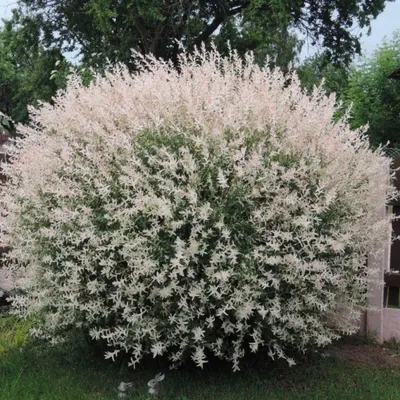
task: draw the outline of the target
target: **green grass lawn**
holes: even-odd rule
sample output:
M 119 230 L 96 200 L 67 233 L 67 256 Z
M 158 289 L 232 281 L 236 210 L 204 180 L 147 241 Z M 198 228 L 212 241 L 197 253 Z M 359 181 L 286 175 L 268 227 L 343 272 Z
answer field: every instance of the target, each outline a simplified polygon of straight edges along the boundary
M 314 357 L 290 369 L 284 364 L 270 364 L 262 354 L 244 361 L 241 373 L 232 373 L 230 365 L 218 362 L 211 362 L 203 372 L 190 365 L 176 371 L 166 371 L 165 390 L 161 398 L 171 400 L 243 400 L 253 399 L 274 400 L 278 399 L 331 400 L 361 399 L 365 400 L 400 399 L 400 366 L 396 364 L 397 357 L 375 345 L 347 345 L 341 349 L 328 349 L 329 357 Z M 138 389 L 131 399 L 148 399 L 152 397 L 147 394 L 147 381 L 163 369 L 158 365 L 150 363 L 138 371 L 131 370 L 122 372 L 118 365 L 101 359 L 79 342 L 54 348 L 47 345 L 30 343 L 23 345 L 27 324 L 18 323 L 12 318 L 0 315 L 0 400 L 104 400 L 119 398 L 116 389 L 120 381 L 133 381 Z M 340 356 L 351 351 L 353 359 Z

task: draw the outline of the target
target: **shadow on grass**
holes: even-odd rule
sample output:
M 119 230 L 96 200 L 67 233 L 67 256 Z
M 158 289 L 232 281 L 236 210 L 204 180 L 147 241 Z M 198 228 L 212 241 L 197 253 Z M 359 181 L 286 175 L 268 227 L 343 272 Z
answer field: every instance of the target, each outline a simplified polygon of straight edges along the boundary
M 147 391 L 147 383 L 157 372 L 166 372 L 165 389 L 161 398 L 171 400 L 215 400 L 324 399 L 400 399 L 399 378 L 399 369 L 386 369 L 356 368 L 346 365 L 331 357 L 326 358 L 316 354 L 306 357 L 297 357 L 298 364 L 290 369 L 286 362 L 272 362 L 264 352 L 246 357 L 241 364 L 241 372 L 233 373 L 230 364 L 213 358 L 206 365 L 204 370 L 197 369 L 191 362 L 187 363 L 178 370 L 168 371 L 165 360 L 145 359 L 138 370 L 129 370 L 122 368 L 120 363 L 106 360 L 90 347 L 81 336 L 72 333 L 69 341 L 60 346 L 52 347 L 42 342 L 30 341 L 13 345 L 0 353 L 0 400 L 106 400 L 118 398 L 117 387 L 120 381 L 134 382 L 136 390 L 130 399 L 144 400 L 151 398 Z M 4 327 L 10 328 L 10 320 L 8 325 L 0 322 L 0 339 L 5 336 Z

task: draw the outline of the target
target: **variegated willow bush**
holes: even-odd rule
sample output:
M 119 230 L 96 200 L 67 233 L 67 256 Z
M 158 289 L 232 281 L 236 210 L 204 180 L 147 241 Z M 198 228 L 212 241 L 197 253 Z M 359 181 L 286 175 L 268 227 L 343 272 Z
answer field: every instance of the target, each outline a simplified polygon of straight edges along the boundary
M 371 149 L 361 132 L 351 131 L 345 119 L 334 123 L 335 99 L 316 89 L 310 98 L 302 90 L 295 74 L 286 77 L 278 70 L 257 67 L 250 54 L 243 62 L 234 52 L 227 58 L 202 50 L 189 57 L 181 56 L 179 73 L 169 64 L 150 58 L 137 58 L 139 73 L 131 75 L 123 65 L 112 67 L 86 87 L 73 75 L 65 92 L 60 92 L 53 105 L 46 104 L 32 112 L 32 125 L 19 128 L 25 139 L 19 142 L 7 171 L 8 181 L 2 192 L 2 242 L 14 248 L 8 255 L 11 270 L 20 277 L 14 303 L 15 313 L 38 320 L 32 334 L 56 341 L 71 328 L 80 328 L 108 346 L 106 357 L 114 359 L 119 353 L 129 353 L 133 367 L 147 354 L 169 356 L 172 366 L 190 357 L 202 368 L 208 352 L 232 362 L 235 370 L 244 354 L 267 348 L 270 356 L 289 359 L 287 348 L 302 350 L 328 344 L 340 334 L 354 331 L 373 270 L 365 264 L 366 254 L 388 235 L 388 219 L 381 212 L 386 200 L 393 195 L 388 178 L 389 160 Z

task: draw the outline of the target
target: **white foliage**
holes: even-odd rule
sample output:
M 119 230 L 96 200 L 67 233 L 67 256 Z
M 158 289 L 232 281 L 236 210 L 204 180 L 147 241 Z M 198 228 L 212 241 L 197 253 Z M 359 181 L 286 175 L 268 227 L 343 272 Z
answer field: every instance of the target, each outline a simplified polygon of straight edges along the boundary
M 346 121 L 333 122 L 335 99 L 316 89 L 310 98 L 303 93 L 294 74 L 289 83 L 279 70 L 259 69 L 249 54 L 243 63 L 234 52 L 227 60 L 215 52 L 197 51 L 193 57 L 182 57 L 180 74 L 170 66 L 150 58 L 136 60 L 142 73 L 131 75 L 124 66 L 116 66 L 85 88 L 76 76 L 72 77 L 65 92 L 60 92 L 54 103 L 32 111 L 33 125 L 18 128 L 26 137 L 16 145 L 13 162 L 6 167 L 7 185 L 1 190 L 1 243 L 14 247 L 7 257 L 22 291 L 13 298 L 17 315 L 38 317 L 40 321 L 33 334 L 54 340 L 74 326 L 88 331 L 93 339 L 106 341 L 110 351 L 105 356 L 113 359 L 120 351 L 131 353 L 130 365 L 135 366 L 145 354 L 167 354 L 175 365 L 189 356 L 202 368 L 208 351 L 231 361 L 237 370 L 244 353 L 268 347 L 270 356 L 287 358 L 285 350 L 288 346 L 303 349 L 327 344 L 341 332 L 352 332 L 357 325 L 357 307 L 365 303 L 367 286 L 372 278 L 372 270 L 364 264 L 367 253 L 388 236 L 388 218 L 380 212 L 393 191 L 388 182 L 389 160 L 370 148 L 361 132 L 351 131 Z

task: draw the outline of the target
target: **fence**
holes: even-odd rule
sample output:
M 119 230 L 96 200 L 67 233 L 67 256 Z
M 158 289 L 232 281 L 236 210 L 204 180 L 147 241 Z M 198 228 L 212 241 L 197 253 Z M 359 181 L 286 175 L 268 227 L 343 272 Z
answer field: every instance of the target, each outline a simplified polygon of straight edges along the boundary
M 380 268 L 381 274 L 380 278 L 382 283 L 377 285 L 370 290 L 370 304 L 375 310 L 368 311 L 365 316 L 365 329 L 376 333 L 379 341 L 387 341 L 393 339 L 400 340 L 400 240 L 395 240 L 391 242 L 388 237 L 388 242 L 378 259 L 370 258 L 369 262 L 373 263 Z M 390 213 L 400 218 L 400 199 L 397 199 L 387 206 L 382 208 L 382 213 Z M 386 153 L 393 158 L 393 167 L 396 169 L 400 168 L 400 149 L 392 149 Z M 400 236 L 400 219 L 392 221 L 392 237 L 396 237 Z M 397 190 L 400 190 L 400 169 L 396 173 L 395 183 Z
M 388 264 L 384 276 L 385 287 L 384 290 L 384 307 L 400 307 L 400 240 L 394 240 L 391 245 L 388 257 Z M 387 209 L 387 211 L 397 218 L 392 222 L 392 236 L 396 237 L 400 236 L 400 199 L 397 199 L 390 204 Z M 395 183 L 397 190 L 400 190 L 400 170 L 396 171 L 396 178 Z M 393 165 L 395 169 L 400 168 L 400 157 L 396 157 L 394 160 Z

